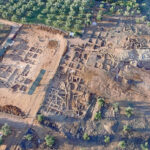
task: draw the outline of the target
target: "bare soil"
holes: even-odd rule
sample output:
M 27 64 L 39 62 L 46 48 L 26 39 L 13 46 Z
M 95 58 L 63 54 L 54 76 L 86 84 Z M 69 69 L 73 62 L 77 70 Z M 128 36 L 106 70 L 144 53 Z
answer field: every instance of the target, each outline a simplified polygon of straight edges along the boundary
M 63 55 L 66 45 L 66 40 L 61 36 L 57 34 L 54 35 L 48 32 L 39 29 L 35 26 L 23 26 L 22 28 L 14 40 L 14 45 L 8 49 L 2 60 L 0 64 L 1 68 L 1 81 L 3 81 L 3 85 L 1 85 L 0 92 L 0 100 L 1 106 L 10 105 L 18 107 L 23 112 L 27 115 L 34 117 L 42 101 L 43 95 L 44 97 L 45 89 L 50 79 L 54 75 L 62 55 Z M 47 70 L 40 84 L 37 88 L 33 95 L 28 94 L 29 89 L 34 81 L 38 75 L 41 69 Z M 59 43 L 59 47 L 49 48 L 48 44 L 51 39 L 56 39 Z M 52 61 L 56 59 L 58 61 Z

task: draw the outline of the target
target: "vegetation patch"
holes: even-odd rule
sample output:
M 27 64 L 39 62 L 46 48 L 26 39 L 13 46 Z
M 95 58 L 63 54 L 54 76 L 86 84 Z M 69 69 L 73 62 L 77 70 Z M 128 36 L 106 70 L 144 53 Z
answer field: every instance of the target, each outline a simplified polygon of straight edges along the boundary
M 52 26 L 63 29 L 64 30 L 70 31 L 79 32 L 85 24 L 90 24 L 91 22 L 92 13 L 92 9 L 94 5 L 95 0 L 76 0 L 78 1 L 70 0 L 20 0 L 7 0 L 9 1 L 0 0 L 0 17 L 4 19 L 6 19 L 17 22 L 28 23 L 40 23 Z

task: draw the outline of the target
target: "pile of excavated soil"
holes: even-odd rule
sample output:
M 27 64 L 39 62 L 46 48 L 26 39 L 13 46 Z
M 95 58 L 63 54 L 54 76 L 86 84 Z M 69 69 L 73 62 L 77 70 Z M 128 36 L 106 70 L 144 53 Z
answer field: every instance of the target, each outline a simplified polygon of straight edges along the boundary
M 2 112 L 12 114 L 18 116 L 22 116 L 23 117 L 25 115 L 20 108 L 19 108 L 15 106 L 10 105 L 6 105 L 4 106 L 0 106 L 0 112 Z

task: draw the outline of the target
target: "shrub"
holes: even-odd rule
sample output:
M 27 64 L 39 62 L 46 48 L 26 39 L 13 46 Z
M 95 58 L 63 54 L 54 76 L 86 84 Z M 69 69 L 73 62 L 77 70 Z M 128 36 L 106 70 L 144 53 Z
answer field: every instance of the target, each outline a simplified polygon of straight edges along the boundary
M 102 19 L 102 15 L 98 14 L 96 18 L 97 20 L 101 21 Z
M 142 12 L 139 10 L 137 10 L 137 14 L 140 14 Z
M 125 111 L 126 113 L 126 115 L 129 119 L 133 114 L 133 108 L 129 107 L 127 107 Z
M 100 4 L 99 8 L 100 6 L 100 8 L 104 8 L 104 4 Z
M 135 20 L 137 24 L 138 22 L 138 24 L 141 23 L 141 19 L 140 18 L 136 18 Z
M 11 20 L 15 22 L 18 21 L 18 17 L 15 15 L 14 14 L 11 18 Z
M 147 6 L 146 3 L 142 3 L 142 7 L 146 7 Z
M 110 9 L 110 12 L 113 13 L 115 12 L 115 7 L 113 5 Z
M 146 22 L 147 16 L 143 16 L 141 19 L 144 23 L 145 20 Z
M 11 132 L 9 125 L 6 123 L 2 126 L 1 131 L 4 136 L 7 136 L 12 133 Z
M 123 13 L 122 9 L 118 9 L 116 13 L 119 15 L 122 15 Z
M 90 138 L 88 134 L 86 133 L 84 133 L 83 138 L 85 140 L 90 140 Z
M 99 107 L 103 107 L 105 103 L 104 98 L 98 98 L 98 101 L 97 99 Z
M 124 125 L 123 128 L 123 132 L 127 133 L 127 132 L 131 131 L 131 129 L 129 125 Z
M 55 141 L 54 137 L 49 135 L 46 135 L 45 140 L 47 146 L 52 147 L 54 145 Z
M 144 150 L 148 150 L 148 142 L 143 143 L 145 144 L 141 144 L 141 149 Z
M 102 119 L 101 112 L 96 112 L 94 119 L 95 120 L 101 120 Z
M 132 17 L 135 13 L 134 11 L 131 11 L 131 12 Z
M 116 114 L 119 110 L 119 103 L 114 103 L 113 105 L 113 109 Z
M 130 15 L 128 11 L 125 11 L 124 14 L 124 16 L 129 16 Z
M 125 141 L 120 141 L 118 145 L 121 149 L 125 149 L 126 147 L 126 145 Z
M 43 15 L 39 14 L 37 17 L 38 20 L 39 18 L 39 20 L 43 18 Z
M 24 137 L 26 140 L 31 141 L 33 138 L 34 137 L 30 134 L 25 135 Z
M 103 137 L 105 138 L 104 141 L 106 144 L 109 143 L 110 143 L 110 137 L 108 136 Z
M 44 120 L 44 116 L 41 114 L 40 113 L 37 117 L 38 122 L 40 123 Z
M 147 24 L 150 28 L 150 22 L 147 22 Z
M 22 23 L 26 23 L 27 21 L 27 20 L 24 16 L 21 20 Z

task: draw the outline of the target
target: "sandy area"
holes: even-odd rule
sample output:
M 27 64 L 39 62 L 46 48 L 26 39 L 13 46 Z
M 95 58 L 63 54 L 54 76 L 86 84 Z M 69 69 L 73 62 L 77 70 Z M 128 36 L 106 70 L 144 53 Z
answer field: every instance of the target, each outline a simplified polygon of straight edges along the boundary
M 19 49 L 19 47 L 22 44 L 22 48 L 25 46 L 20 42 L 26 42 L 28 47 L 27 52 L 32 47 L 38 48 L 42 51 L 41 52 L 36 59 L 33 59 L 34 63 L 35 64 L 29 64 L 30 66 L 30 71 L 26 77 L 33 81 L 27 86 L 27 88 L 26 92 L 23 92 L 19 91 L 13 92 L 11 88 L 0 88 L 0 101 L 1 105 L 7 105 L 7 104 L 19 107 L 21 110 L 27 114 L 29 113 L 30 118 L 31 117 L 35 116 L 36 113 L 39 107 L 42 102 L 44 94 L 45 94 L 45 90 L 49 81 L 54 75 L 56 71 L 59 64 L 61 58 L 64 52 L 66 45 L 67 44 L 65 39 L 61 36 L 57 34 L 54 35 L 48 32 L 40 30 L 33 26 L 34 27 L 23 27 L 14 40 L 14 45 L 8 50 L 1 63 L 2 64 L 6 65 L 10 65 L 11 64 L 12 69 L 18 69 L 18 71 L 17 75 L 20 75 L 23 70 L 28 63 L 27 62 L 13 59 L 12 57 L 17 56 L 19 57 L 19 53 L 22 51 L 21 59 L 24 59 L 25 55 L 24 49 Z M 41 82 L 39 87 L 36 90 L 33 95 L 28 95 L 28 91 L 34 81 L 38 75 L 41 69 L 47 70 Z M 53 48 L 53 49 L 48 48 L 48 43 L 50 39 L 57 40 L 59 44 L 57 48 Z M 11 86 L 15 85 L 17 81 L 12 81 Z

